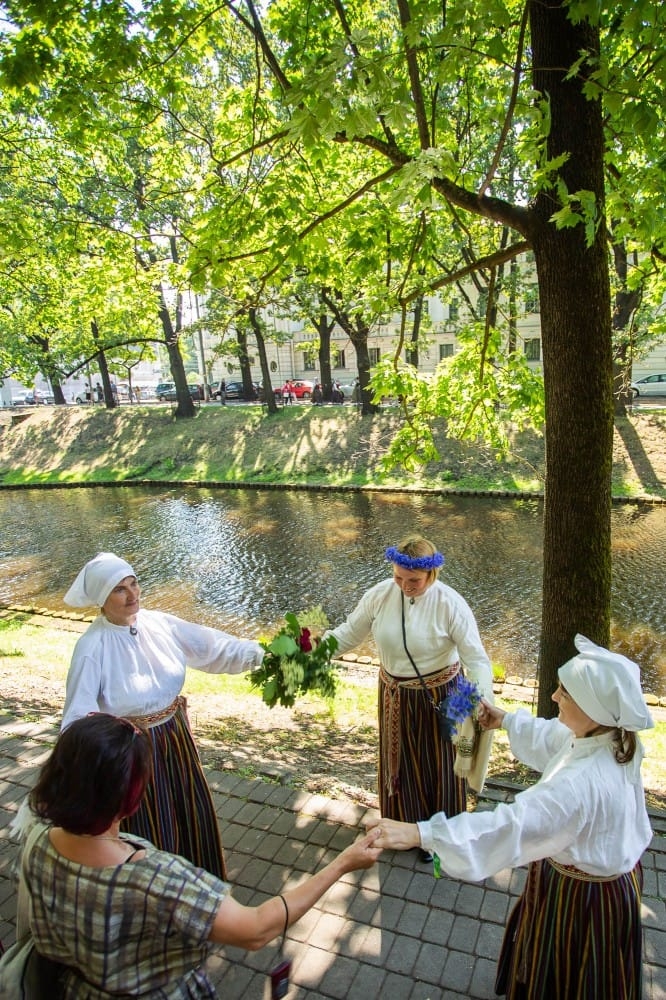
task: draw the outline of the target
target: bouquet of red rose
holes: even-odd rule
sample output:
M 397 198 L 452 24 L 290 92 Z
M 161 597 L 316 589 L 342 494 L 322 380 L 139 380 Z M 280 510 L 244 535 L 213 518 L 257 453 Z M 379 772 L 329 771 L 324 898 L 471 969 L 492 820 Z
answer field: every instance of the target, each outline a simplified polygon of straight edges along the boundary
M 252 671 L 250 678 L 252 686 L 262 688 L 262 699 L 270 708 L 279 703 L 286 707 L 293 707 L 297 695 L 314 690 L 327 698 L 335 694 L 335 678 L 332 657 L 338 645 L 334 636 L 320 637 L 328 624 L 320 608 L 313 608 L 297 616 L 290 612 L 285 615 L 286 623 L 270 641 L 259 640 L 266 652 L 260 667 Z

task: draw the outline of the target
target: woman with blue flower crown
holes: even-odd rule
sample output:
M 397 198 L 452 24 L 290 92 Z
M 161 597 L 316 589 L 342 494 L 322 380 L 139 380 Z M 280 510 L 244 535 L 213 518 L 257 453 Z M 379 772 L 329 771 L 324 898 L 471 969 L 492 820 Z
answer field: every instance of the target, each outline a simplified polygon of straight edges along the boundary
M 443 810 L 449 817 L 467 810 L 467 785 L 465 765 L 471 762 L 477 728 L 469 719 L 481 695 L 492 702 L 492 670 L 472 611 L 462 596 L 437 578 L 445 559 L 432 542 L 414 533 L 384 552 L 393 569 L 392 576 L 368 589 L 346 621 L 330 632 L 338 641 L 337 656 L 358 646 L 372 633 L 381 661 L 379 676 L 379 757 L 378 780 L 381 816 L 413 824 Z M 486 774 L 483 761 L 475 771 L 474 787 L 480 792 Z M 467 736 L 456 745 L 456 726 L 462 723 Z M 424 862 L 432 861 L 432 855 L 423 849 L 420 856 Z

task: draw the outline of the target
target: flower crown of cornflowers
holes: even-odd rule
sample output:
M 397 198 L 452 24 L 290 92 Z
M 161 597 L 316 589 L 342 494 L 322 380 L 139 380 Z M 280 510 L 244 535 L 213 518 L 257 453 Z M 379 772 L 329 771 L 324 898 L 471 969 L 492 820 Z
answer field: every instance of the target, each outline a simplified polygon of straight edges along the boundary
M 401 566 L 406 569 L 431 571 L 440 567 L 444 564 L 445 558 L 441 553 L 437 551 L 433 554 L 428 556 L 412 557 L 392 546 L 385 549 L 385 555 L 386 559 Z

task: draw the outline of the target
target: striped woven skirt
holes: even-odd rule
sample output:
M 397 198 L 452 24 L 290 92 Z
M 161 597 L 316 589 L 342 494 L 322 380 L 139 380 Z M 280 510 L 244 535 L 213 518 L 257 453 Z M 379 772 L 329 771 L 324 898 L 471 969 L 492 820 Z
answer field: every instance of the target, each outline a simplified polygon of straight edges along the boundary
M 382 668 L 379 674 L 379 758 L 378 781 L 381 816 L 405 822 L 415 822 L 429 818 L 436 812 L 445 811 L 448 817 L 466 811 L 467 781 L 454 775 L 455 745 L 440 736 L 437 716 L 419 681 L 395 679 Z M 437 704 L 456 688 L 459 668 L 457 664 L 434 675 L 426 675 L 424 681 Z
M 226 881 L 226 871 L 220 834 L 211 793 L 206 780 L 186 715 L 185 702 L 181 697 L 173 714 L 167 720 L 147 729 L 152 742 L 153 774 L 138 812 L 122 822 L 122 829 L 146 839 L 162 850 L 179 855 Z
M 643 877 L 640 861 L 631 872 L 601 881 L 573 869 L 567 869 L 547 859 L 529 865 L 526 887 L 509 919 L 499 959 L 495 992 L 516 1000 L 539 1000 L 547 996 L 563 1000 L 641 1000 L 642 955 L 641 900 Z

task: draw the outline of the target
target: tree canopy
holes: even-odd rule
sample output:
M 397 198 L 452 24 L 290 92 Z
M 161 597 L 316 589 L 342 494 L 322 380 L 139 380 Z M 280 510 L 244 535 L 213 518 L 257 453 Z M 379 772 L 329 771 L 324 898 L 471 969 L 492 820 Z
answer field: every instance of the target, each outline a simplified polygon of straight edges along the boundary
M 470 0 L 455 2 L 278 0 L 260 7 L 251 0 L 195 0 L 54 4 L 43 2 L 4 3 L 7 24 L 0 57 L 3 84 L 74 153 L 95 168 L 76 176 L 75 225 L 101 220 L 131 243 L 136 266 L 152 276 L 159 318 L 176 370 L 180 311 L 168 314 L 164 283 L 218 291 L 251 318 L 307 278 L 310 301 L 319 296 L 354 340 L 365 397 L 370 402 L 367 333 L 383 312 L 398 312 L 404 320 L 394 358 L 371 372 L 374 392 L 400 392 L 406 419 L 394 456 L 415 461 L 429 457 L 432 421 L 446 419 L 450 432 L 491 435 L 501 445 L 503 419 L 545 419 L 547 456 L 540 712 L 548 715 L 557 666 L 572 653 L 575 631 L 607 645 L 610 632 L 610 478 L 614 400 L 614 361 L 628 357 L 641 340 L 634 321 L 652 322 L 662 301 L 665 245 L 663 5 L 649 0 L 619 0 L 603 7 L 591 0 Z M 486 307 L 461 334 L 462 352 L 425 380 L 398 350 L 409 337 L 408 316 L 425 294 L 459 287 L 464 277 L 474 282 Z M 528 250 L 533 256 L 540 301 L 545 399 L 512 339 L 514 316 L 503 317 L 498 289 L 518 294 L 507 264 Z M 12 160 L 12 147 L 0 138 L 0 156 Z M 415 352 L 425 329 L 409 342 Z

